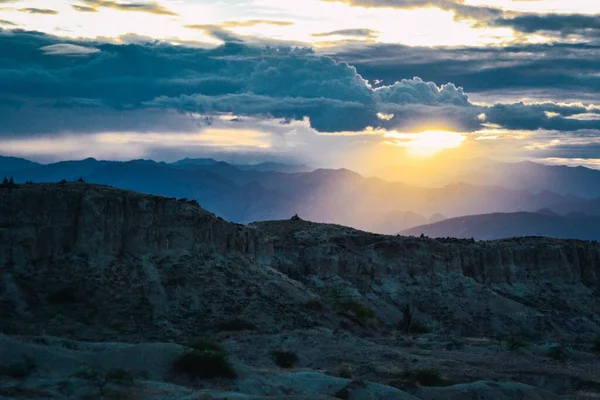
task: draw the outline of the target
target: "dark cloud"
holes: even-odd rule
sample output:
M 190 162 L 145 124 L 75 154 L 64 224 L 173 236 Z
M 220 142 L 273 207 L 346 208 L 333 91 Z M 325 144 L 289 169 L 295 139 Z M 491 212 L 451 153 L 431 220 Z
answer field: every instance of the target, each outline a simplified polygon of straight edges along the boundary
M 600 28 L 600 16 L 594 15 L 568 14 L 525 14 L 510 18 L 500 18 L 495 21 L 495 25 L 500 26 L 507 26 L 524 33 L 536 33 L 540 32 L 553 33 L 563 36 L 574 34 L 599 36 Z
M 243 42 L 246 40 L 242 36 L 238 35 L 230 30 L 231 28 L 242 27 L 250 27 L 258 25 L 290 26 L 294 23 L 286 21 L 271 20 L 253 19 L 255 20 L 224 21 L 218 24 L 202 24 L 186 25 L 185 28 L 203 31 L 207 35 L 222 41 L 225 42 Z
M 288 21 L 270 20 L 262 19 L 253 19 L 251 20 L 227 21 L 222 22 L 217 25 L 223 28 L 248 27 L 259 25 L 287 26 L 291 26 L 295 23 Z
M 60 132 L 192 130 L 196 120 L 190 114 L 210 115 L 228 113 L 244 116 L 280 118 L 287 121 L 309 118 L 311 126 L 321 132 L 361 131 L 368 127 L 420 130 L 434 125 L 467 132 L 479 129 L 484 123 L 495 124 L 511 129 L 558 129 L 566 131 L 585 129 L 600 129 L 600 120 L 573 118 L 581 114 L 598 114 L 595 108 L 554 103 L 534 104 L 520 103 L 487 107 L 473 104 L 462 88 L 452 83 L 439 85 L 421 78 L 401 79 L 386 86 L 372 87 L 351 64 L 302 48 L 261 48 L 238 42 L 225 44 L 212 49 L 192 48 L 161 43 L 119 45 L 60 39 L 42 34 L 22 31 L 0 32 L 0 135 L 19 135 Z
M 600 120 L 595 119 L 587 120 L 582 120 L 568 117 L 591 112 L 588 108 L 582 106 L 562 105 L 553 103 L 533 104 L 528 104 L 521 102 L 512 104 L 497 104 L 487 109 L 485 112 L 487 120 L 491 123 L 496 124 L 508 129 L 531 130 L 542 129 L 562 131 L 574 131 L 586 129 L 592 129 L 596 130 L 600 129 Z M 600 115 L 600 109 L 591 111 Z M 548 113 L 554 113 L 554 115 Z
M 600 31 L 600 17 L 596 15 L 572 14 L 559 14 L 551 13 L 545 14 L 523 13 L 494 7 L 470 5 L 463 0 L 322 0 L 330 2 L 341 2 L 352 6 L 369 8 L 380 7 L 386 7 L 400 9 L 410 9 L 432 7 L 453 12 L 455 20 L 472 20 L 477 22 L 476 27 L 509 27 L 522 34 L 539 33 L 566 38 L 576 34 L 578 40 L 586 42 L 598 39 Z
M 80 5 L 72 5 L 73 9 L 80 12 L 97 12 L 100 11 L 96 8 L 88 6 Z
M 313 37 L 325 37 L 338 35 L 341 36 L 360 37 L 373 38 L 378 36 L 379 32 L 374 30 L 368 29 L 344 29 L 342 30 L 337 30 L 328 32 L 316 33 L 312 34 Z
M 213 24 L 197 24 L 195 25 L 186 25 L 185 28 L 192 29 L 201 31 L 206 35 L 222 41 L 226 42 L 235 43 L 233 42 L 242 43 L 244 40 L 240 36 L 229 30 L 224 28 L 219 25 Z
M 165 15 L 176 16 L 177 14 L 156 2 L 125 2 L 109 0 L 80 0 L 80 2 L 84 4 L 85 10 L 78 10 L 81 11 L 92 11 L 89 9 L 108 8 L 123 11 L 144 12 L 159 15 Z
M 375 8 L 379 7 L 403 9 L 411 9 L 429 7 L 433 7 L 448 11 L 454 12 L 455 19 L 469 19 L 481 21 L 493 20 L 502 17 L 504 13 L 501 9 L 492 7 L 467 5 L 464 0 L 322 0 L 330 2 L 341 2 L 353 6 L 369 8 Z
M 498 90 L 512 92 L 521 91 L 527 94 L 537 91 L 544 91 L 549 98 L 561 99 L 563 91 L 576 93 L 577 95 L 595 98 L 600 90 L 600 77 L 597 73 L 600 68 L 600 46 L 592 44 L 562 44 L 554 43 L 496 47 L 430 48 L 383 44 L 342 48 L 332 55 L 336 59 L 346 61 L 356 67 L 360 74 L 371 81 L 382 80 L 384 84 L 390 84 L 408 76 L 418 76 L 427 81 L 442 82 L 450 81 L 465 88 L 470 92 L 492 92 Z
M 58 11 L 53 10 L 49 9 L 31 8 L 23 8 L 18 10 L 21 12 L 32 14 L 54 15 L 58 15 Z

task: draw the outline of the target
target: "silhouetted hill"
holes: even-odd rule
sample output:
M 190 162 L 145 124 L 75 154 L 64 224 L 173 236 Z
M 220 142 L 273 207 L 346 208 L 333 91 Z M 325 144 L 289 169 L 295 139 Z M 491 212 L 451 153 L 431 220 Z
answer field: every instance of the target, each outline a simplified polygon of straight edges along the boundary
M 453 218 L 432 224 L 415 227 L 401 232 L 402 235 L 418 236 L 422 234 L 431 237 L 473 238 L 477 240 L 491 240 L 515 237 L 540 236 L 567 239 L 600 240 L 600 217 L 587 215 L 583 213 L 572 213 L 566 216 L 557 215 L 545 210 L 544 212 L 534 213 L 527 212 L 511 213 L 496 213 Z
M 0 156 L 0 171 L 7 172 L 15 170 L 25 169 L 29 168 L 33 168 L 42 164 L 37 163 L 21 158 Z
M 242 165 L 236 164 L 237 167 L 243 170 L 251 170 L 267 172 L 282 172 L 286 173 L 309 172 L 315 169 L 309 166 L 305 165 L 288 164 L 271 162 L 262 163 L 250 165 Z

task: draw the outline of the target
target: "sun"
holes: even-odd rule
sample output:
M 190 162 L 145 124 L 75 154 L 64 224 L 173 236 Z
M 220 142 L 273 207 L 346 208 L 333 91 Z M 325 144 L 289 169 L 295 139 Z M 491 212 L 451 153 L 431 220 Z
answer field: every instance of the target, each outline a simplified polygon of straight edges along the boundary
M 467 138 L 461 133 L 436 130 L 431 130 L 418 133 L 401 133 L 394 131 L 390 131 L 385 133 L 384 137 L 388 139 L 387 143 L 396 146 L 405 148 L 409 154 L 417 156 L 431 156 L 444 150 L 459 148 Z

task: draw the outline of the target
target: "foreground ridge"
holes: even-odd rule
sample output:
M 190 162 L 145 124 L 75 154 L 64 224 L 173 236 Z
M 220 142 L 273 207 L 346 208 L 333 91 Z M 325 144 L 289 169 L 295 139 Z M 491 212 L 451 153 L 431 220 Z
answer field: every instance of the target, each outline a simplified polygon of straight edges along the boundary
M 170 364 L 186 349 L 180 345 L 201 337 L 222 343 L 232 360 L 236 375 L 215 386 L 208 382 L 205 387 L 223 388 L 250 396 L 280 396 L 284 394 L 317 398 L 393 398 L 420 399 L 463 398 L 465 392 L 476 391 L 483 398 L 549 398 L 599 387 L 598 358 L 593 355 L 595 341 L 600 331 L 600 245 L 594 242 L 533 237 L 485 242 L 378 235 L 340 226 L 297 220 L 259 222 L 245 226 L 224 221 L 192 201 L 148 195 L 80 182 L 59 184 L 32 184 L 0 189 L 0 331 L 0 350 L 13 361 L 32 358 L 37 366 L 30 374 L 41 379 L 66 379 L 85 365 L 135 371 L 151 368 L 138 390 L 146 394 L 160 387 L 176 399 L 197 395 L 191 382 L 174 375 Z M 75 390 L 64 398 L 76 398 L 92 388 L 72 377 Z M 128 361 L 126 354 L 154 358 L 153 363 Z M 0 372 L 10 367 L 8 358 L 2 357 Z M 5 386 L 18 390 L 14 379 Z M 375 383 L 355 384 L 357 378 Z M 430 388 L 443 383 L 447 388 Z

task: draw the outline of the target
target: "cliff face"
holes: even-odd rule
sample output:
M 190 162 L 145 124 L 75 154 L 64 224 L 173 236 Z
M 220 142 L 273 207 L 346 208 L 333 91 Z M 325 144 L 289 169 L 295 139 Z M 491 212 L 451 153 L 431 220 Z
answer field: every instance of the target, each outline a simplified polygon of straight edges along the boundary
M 161 338 L 183 336 L 211 328 L 238 316 L 246 316 L 260 323 L 262 317 L 273 318 L 264 310 L 286 309 L 289 305 L 280 305 L 282 292 L 289 295 L 287 302 L 301 301 L 307 297 L 303 288 L 270 268 L 260 267 L 253 262 L 259 241 L 257 230 L 226 222 L 192 203 L 93 185 L 71 183 L 63 185 L 22 185 L 17 189 L 0 189 L 0 330 L 10 331 L 37 330 L 61 334 L 77 332 L 81 337 L 104 338 L 122 334 Z M 278 324 L 283 325 L 304 317 L 298 314 L 278 319 Z
M 532 238 L 487 242 L 411 238 L 371 234 L 339 226 L 296 221 L 275 221 L 242 226 L 223 221 L 193 203 L 92 185 L 71 183 L 63 185 L 22 185 L 17 189 L 0 189 L 0 329 L 8 331 L 45 331 L 86 337 L 137 336 L 164 338 L 195 336 L 237 317 L 251 320 L 260 330 L 269 331 L 320 325 L 336 329 L 340 322 L 338 305 L 345 300 L 354 300 L 373 309 L 379 326 L 392 326 L 401 320 L 404 305 L 413 304 L 418 321 L 433 330 L 461 335 L 594 335 L 600 332 L 600 247 L 597 243 Z M 322 311 L 307 309 L 304 305 L 313 298 L 325 305 Z
M 104 187 L 81 184 L 23 186 L 18 189 L 0 191 L 0 198 L 0 239 L 4 244 L 0 249 L 0 258 L 22 266 L 35 260 L 52 258 L 66 254 L 84 254 L 92 258 L 111 256 L 161 254 L 175 252 L 204 253 L 208 252 L 225 253 L 232 250 L 244 254 L 251 255 L 256 251 L 257 235 L 253 230 L 223 221 L 199 207 L 186 201 L 176 201 L 163 197 L 146 195 Z
M 454 274 L 472 278 L 482 284 L 512 284 L 550 281 L 556 283 L 582 284 L 593 290 L 600 289 L 600 244 L 592 242 L 529 237 L 485 242 L 450 239 L 424 239 L 412 237 L 377 235 L 339 226 L 298 222 L 267 222 L 254 224 L 265 234 L 261 253 L 267 263 L 275 263 L 281 269 L 293 274 L 300 268 L 303 273 L 314 274 L 332 274 L 348 276 L 370 273 L 375 277 L 402 275 Z
M 372 305 L 384 321 L 400 321 L 402 316 L 400 311 L 405 304 L 413 304 L 423 322 L 430 326 L 459 334 L 504 335 L 514 334 L 536 336 L 550 332 L 559 334 L 600 332 L 600 244 L 593 242 L 530 238 L 485 242 L 449 239 L 441 240 L 371 234 L 339 226 L 287 221 L 253 224 L 264 234 L 259 258 L 264 265 L 275 268 L 322 293 L 332 290 Z

